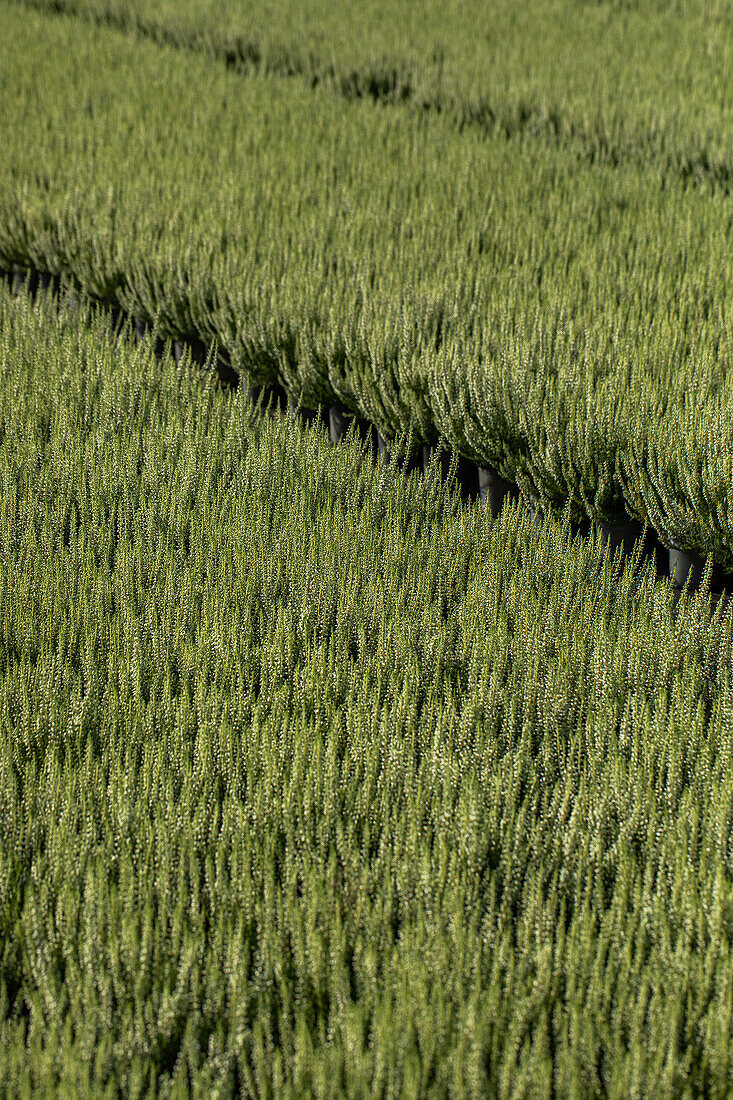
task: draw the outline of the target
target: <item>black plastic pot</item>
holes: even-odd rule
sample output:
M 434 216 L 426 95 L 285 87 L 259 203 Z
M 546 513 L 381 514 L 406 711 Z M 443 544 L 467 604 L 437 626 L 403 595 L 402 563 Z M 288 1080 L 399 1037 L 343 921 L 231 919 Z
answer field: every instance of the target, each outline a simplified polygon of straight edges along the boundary
M 422 470 L 422 447 L 418 445 L 413 447 L 409 455 L 403 456 L 398 459 L 398 468 L 406 474 Z M 392 452 L 391 442 L 387 440 L 377 431 L 376 434 L 377 452 L 380 459 L 385 463 L 390 463 Z
M 463 501 L 476 500 L 479 496 L 478 469 L 477 465 L 462 455 L 458 455 L 458 459 L 456 469 L 456 483 Z
M 533 497 L 523 500 L 533 525 L 542 528 L 547 517 L 558 524 L 563 522 L 564 518 L 562 510 L 558 507 L 549 507 L 545 513 L 541 510 L 539 498 Z M 590 536 L 591 526 L 590 518 L 586 517 L 579 521 L 571 519 L 569 525 L 570 536 L 574 538 L 579 535 L 584 538 Z
M 239 375 L 229 363 L 219 355 L 215 362 L 215 367 L 220 385 L 224 388 L 229 390 L 237 388 L 239 383 Z
M 110 323 L 113 331 L 116 335 L 122 330 L 125 320 L 125 316 L 119 305 L 115 302 L 107 302 L 106 305 L 109 311 Z
M 485 509 L 488 504 L 492 517 L 496 518 L 500 513 L 506 499 L 516 498 L 519 494 L 516 486 L 499 475 L 498 471 L 491 466 L 477 466 L 478 489 L 481 507 Z
M 458 455 L 455 472 L 455 481 L 464 502 L 476 498 L 479 492 L 477 468 L 475 464 L 461 455 Z M 438 451 L 438 459 L 435 469 L 438 476 L 445 482 L 448 478 L 453 454 L 445 448 L 440 447 Z M 428 475 L 433 454 L 436 449 L 435 445 L 423 444 L 421 457 L 423 473 Z
M 337 445 L 346 435 L 350 427 L 355 421 L 355 416 L 347 409 L 341 405 L 334 405 L 329 408 L 328 412 L 329 434 L 332 444 Z
M 252 385 L 240 378 L 240 386 L 244 400 L 253 406 L 257 406 L 260 400 L 264 398 L 264 387 Z
M 450 452 L 445 448 L 432 444 L 422 444 L 422 470 L 427 479 L 432 476 L 437 476 L 441 481 L 445 481 L 448 475 L 450 464 Z M 431 475 L 431 463 L 436 452 L 437 452 L 437 460 Z
M 236 385 L 237 375 L 221 356 L 214 357 L 212 346 L 205 343 L 196 336 L 189 336 L 186 341 L 189 347 L 192 361 L 201 366 L 211 365 L 223 385 Z
M 16 294 L 23 288 L 29 295 L 35 295 L 38 288 L 38 273 L 26 270 L 15 270 L 13 277 L 13 290 Z
M 148 338 L 153 333 L 153 326 L 147 322 L 133 316 L 132 321 L 133 330 L 138 340 L 142 340 Z M 158 335 L 155 340 L 154 353 L 159 360 L 163 359 L 167 353 L 167 341 Z
M 327 422 L 330 441 L 335 445 L 345 439 L 353 425 L 354 435 L 365 447 L 365 457 L 373 461 L 377 459 L 378 451 L 377 434 L 375 428 L 365 419 L 353 413 L 342 405 L 338 404 L 329 407 L 327 411 Z
M 669 550 L 661 541 L 654 528 L 648 527 L 643 541 L 640 567 L 644 568 L 648 560 L 652 562 L 656 578 L 660 580 L 669 576 Z
M 255 391 L 257 395 L 256 400 L 261 410 L 271 418 L 278 419 L 286 415 L 288 401 L 286 391 L 278 384 L 270 386 L 249 387 L 249 392 Z
M 288 399 L 288 412 L 291 417 L 299 420 L 304 424 L 312 424 L 317 423 L 320 425 L 325 423 L 326 411 L 323 406 L 318 406 L 316 409 L 308 408 L 299 404 L 295 399 L 289 396 Z
M 705 563 L 701 557 L 696 553 L 685 551 L 673 544 L 669 549 L 669 577 L 675 587 L 682 588 L 689 578 L 688 592 L 695 592 L 701 583 Z
M 184 341 L 175 341 L 174 344 L 178 343 L 182 344 L 181 355 L 184 349 L 187 345 L 190 354 L 191 360 L 201 366 L 203 366 L 210 361 L 211 353 L 211 348 L 197 337 L 189 334 Z
M 594 525 L 600 536 L 602 555 L 604 559 L 607 554 L 612 557 L 620 546 L 622 555 L 632 555 L 637 540 L 642 537 L 644 529 L 642 524 L 635 520 L 631 520 L 621 524 L 607 524 L 599 522 Z

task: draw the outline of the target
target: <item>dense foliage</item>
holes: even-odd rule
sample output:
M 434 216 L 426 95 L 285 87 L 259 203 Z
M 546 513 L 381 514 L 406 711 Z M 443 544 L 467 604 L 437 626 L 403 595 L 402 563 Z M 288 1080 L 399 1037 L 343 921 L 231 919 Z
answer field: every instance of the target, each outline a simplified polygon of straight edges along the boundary
M 733 610 L 657 583 L 651 562 L 604 558 L 598 538 L 572 540 L 569 519 L 648 521 L 663 539 L 733 567 L 733 387 L 731 369 L 733 11 L 728 0 L 457 0 L 451 2 L 300 0 L 0 0 L 0 267 L 55 273 L 66 287 L 59 301 L 0 290 L 0 1096 L 139 1097 L 729 1097 L 733 1068 Z M 546 519 L 538 527 L 516 500 L 496 520 L 437 478 L 402 477 L 395 463 L 373 465 L 354 434 L 339 448 L 292 416 L 262 418 L 239 390 L 223 392 L 202 372 L 112 330 L 87 294 L 156 326 L 155 336 L 211 346 L 249 383 L 280 383 L 296 403 L 340 403 L 373 423 L 395 452 L 407 441 L 445 442 L 474 463 L 497 468 Z
M 664 177 L 730 193 L 733 180 L 733 7 L 729 0 L 501 0 L 362 0 L 359 4 L 344 0 L 105 0 L 21 0 L 32 7 L 74 14 L 170 45 L 200 51 L 238 69 L 300 77 L 309 86 L 323 84 L 348 98 L 364 98 L 445 114 L 452 123 L 494 133 L 538 137 L 571 147 L 575 155 L 592 162 L 651 164 Z
M 402 480 L 391 467 L 361 463 L 354 445 L 330 449 L 322 433 L 254 416 L 238 393 L 223 395 L 187 363 L 156 362 L 150 344 L 110 340 L 104 320 L 0 290 L 0 1078 L 5 1095 L 134 1096 L 728 1096 L 733 1063 L 731 1032 L 733 902 L 732 615 L 709 618 L 702 600 L 684 597 L 673 621 L 668 584 L 655 586 L 648 569 L 635 596 L 628 565 L 618 586 L 595 544 L 577 541 L 550 523 L 538 530 L 515 504 L 495 524 L 476 506 L 467 510 L 438 481 Z
M 610 522 L 627 512 L 651 523 L 661 538 L 733 566 L 730 340 L 731 221 L 728 198 L 661 182 L 655 169 L 635 165 L 589 166 L 561 146 L 460 133 L 444 117 L 417 117 L 339 101 L 290 81 L 237 77 L 201 58 L 86 24 L 4 4 L 2 16 L 7 58 L 0 72 L 4 111 L 0 125 L 0 262 L 61 273 L 140 317 L 157 320 L 162 334 L 218 341 L 237 368 L 256 381 L 277 381 L 304 404 L 339 400 L 371 420 L 387 438 L 409 428 L 427 442 L 442 436 L 467 459 L 494 466 L 546 511 L 570 504 L 574 515 Z

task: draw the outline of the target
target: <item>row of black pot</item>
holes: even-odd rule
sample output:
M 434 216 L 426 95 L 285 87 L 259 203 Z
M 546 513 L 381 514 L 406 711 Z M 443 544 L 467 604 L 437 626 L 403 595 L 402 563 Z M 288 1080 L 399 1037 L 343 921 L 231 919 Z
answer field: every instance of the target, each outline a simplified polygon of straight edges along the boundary
M 649 527 L 646 531 L 638 520 L 630 517 L 620 525 L 595 524 L 604 554 L 632 555 L 639 540 L 643 539 L 639 563 L 652 559 L 658 577 L 668 576 L 678 591 L 687 583 L 689 593 L 700 587 L 705 562 L 698 556 L 675 546 L 666 547 Z M 271 415 L 284 415 L 286 411 L 306 423 L 319 423 L 329 434 L 332 444 L 338 444 L 352 428 L 376 460 L 391 462 L 391 443 L 363 418 L 340 405 L 310 409 L 304 408 L 287 396 L 281 387 L 248 387 L 246 397 Z M 463 501 L 479 500 L 481 507 L 489 509 L 492 517 L 498 516 L 506 500 L 517 499 L 520 495 L 518 487 L 505 479 L 494 468 L 477 465 L 459 455 L 455 464 L 454 479 Z M 172 341 L 172 353 L 178 364 L 187 348 L 194 362 L 213 365 L 220 383 L 227 388 L 237 388 L 240 384 L 239 373 L 221 356 L 212 356 L 211 349 L 196 337 Z M 452 455 L 442 447 L 435 456 L 433 445 L 423 444 L 397 460 L 397 465 L 406 474 L 436 475 L 445 480 L 449 474 Z M 41 288 L 59 289 L 59 279 L 44 272 L 17 270 L 9 272 L 0 270 L 0 274 L 17 290 L 25 289 L 32 296 Z M 714 603 L 733 592 L 733 576 L 714 566 L 711 582 L 711 593 Z M 130 317 L 132 328 L 139 340 L 149 338 L 152 326 L 139 318 Z M 115 329 L 119 329 L 127 319 L 118 306 L 107 303 Z M 573 534 L 590 535 L 593 524 L 587 520 L 570 526 Z M 530 501 L 526 504 L 534 522 L 542 524 L 542 517 L 536 505 Z M 160 357 L 167 353 L 168 342 L 157 338 L 155 353 Z

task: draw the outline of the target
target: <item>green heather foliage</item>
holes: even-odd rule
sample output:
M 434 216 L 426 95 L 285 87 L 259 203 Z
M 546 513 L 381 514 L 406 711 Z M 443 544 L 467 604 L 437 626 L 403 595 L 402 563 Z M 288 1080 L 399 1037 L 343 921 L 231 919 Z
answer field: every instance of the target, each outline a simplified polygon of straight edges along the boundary
M 439 485 L 360 461 L 355 446 L 331 448 L 320 431 L 256 417 L 237 392 L 223 395 L 185 360 L 156 362 L 149 342 L 112 341 L 103 317 L 0 290 L 0 1091 L 6 1096 L 493 1097 L 728 1097 L 733 1069 L 733 688 L 731 677 L 733 617 L 685 595 L 674 619 L 668 583 L 655 586 L 648 568 L 635 594 L 629 563 L 619 577 L 594 543 L 571 542 L 567 526 L 533 527 L 515 504 L 496 521 Z
M 158 325 L 161 335 L 215 341 L 251 382 L 278 381 L 303 404 L 339 401 L 371 420 L 387 438 L 411 430 L 418 441 L 445 440 L 468 459 L 495 466 L 541 506 L 612 523 L 626 510 L 650 522 L 663 538 L 733 566 L 733 518 L 727 506 L 732 461 L 731 297 L 733 226 L 729 198 L 661 180 L 657 169 L 629 163 L 590 166 L 556 143 L 489 138 L 475 131 L 460 132 L 444 117 L 380 110 L 370 103 L 346 103 L 295 82 L 261 76 L 244 79 L 204 59 L 72 19 L 50 16 L 0 1 L 5 56 L 1 67 L 0 262 L 52 271 Z
M 455 124 L 507 135 L 522 134 L 564 144 L 585 160 L 613 164 L 624 162 L 653 164 L 661 174 L 729 192 L 733 183 L 733 5 L 727 0 L 447 0 L 231 0 L 22 0 L 25 6 L 77 14 L 165 44 L 201 51 L 237 69 L 300 77 L 309 86 L 323 84 L 350 99 L 361 98 L 443 113 Z

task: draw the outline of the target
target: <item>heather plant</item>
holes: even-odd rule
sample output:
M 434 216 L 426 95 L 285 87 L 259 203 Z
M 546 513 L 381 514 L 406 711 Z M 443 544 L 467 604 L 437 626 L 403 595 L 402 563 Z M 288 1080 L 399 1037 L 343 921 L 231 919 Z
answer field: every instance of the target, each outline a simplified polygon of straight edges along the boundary
M 733 14 L 729 1 L 605 3 L 511 0 L 464 0 L 460 3 L 422 2 L 418 18 L 412 0 L 369 0 L 358 5 L 321 0 L 247 0 L 72 0 L 21 0 L 25 8 L 68 13 L 175 49 L 195 51 L 241 72 L 295 77 L 306 87 L 324 86 L 349 100 L 367 99 L 417 113 L 436 112 L 462 130 L 564 145 L 589 163 L 650 165 L 662 178 L 728 194 L 733 176 L 729 111 L 733 49 Z
M 156 360 L 151 342 L 111 337 L 105 317 L 80 300 L 75 314 L 0 288 L 0 1077 L 9 1095 L 442 1096 L 727 1095 L 730 1074 L 732 610 L 710 613 L 705 595 L 683 596 L 674 614 L 668 584 L 601 557 L 595 543 L 571 538 L 567 521 L 534 527 L 516 503 L 492 520 L 439 482 L 400 478 L 394 466 L 361 462 L 356 441 L 332 449 L 322 431 L 256 415 L 238 391 L 223 393 L 184 358 Z
M 729 397 L 730 223 L 726 197 L 664 182 L 647 165 L 588 165 L 563 146 L 461 133 L 445 118 L 376 110 L 371 103 L 338 103 L 324 91 L 261 75 L 244 80 L 197 57 L 4 2 L 1 11 L 10 56 L 0 75 L 5 110 L 0 130 L 6 155 L 0 166 L 0 264 L 54 271 L 83 291 L 112 301 L 137 319 L 156 324 L 161 337 L 213 344 L 249 384 L 278 383 L 303 406 L 340 404 L 372 422 L 387 442 L 410 432 L 415 443 L 445 441 L 471 462 L 495 467 L 537 505 L 609 522 L 622 509 L 649 521 L 664 540 L 709 549 L 718 564 L 728 562 L 731 538 L 717 508 L 728 477 L 726 452 L 710 446 L 698 455 L 691 440 L 712 440 Z M 669 424 L 685 424 L 687 402 L 695 404 L 696 425 L 683 446 L 669 438 Z M 663 455 L 652 494 L 638 453 Z M 670 504 L 690 476 L 698 480 L 682 510 Z
M 688 402 L 682 407 L 674 405 L 664 419 L 659 432 L 651 433 L 647 430 L 644 404 L 636 408 L 634 425 L 627 446 L 621 453 L 621 468 L 625 495 L 636 515 L 646 517 L 664 540 L 685 550 L 696 552 L 704 558 L 710 555 L 728 569 L 733 563 L 731 551 L 733 529 L 729 501 L 733 462 L 731 431 L 731 408 L 728 400 L 720 398 L 714 410 L 709 406 L 703 411 Z

